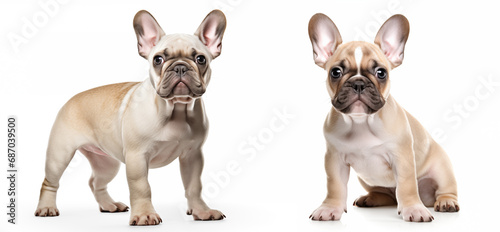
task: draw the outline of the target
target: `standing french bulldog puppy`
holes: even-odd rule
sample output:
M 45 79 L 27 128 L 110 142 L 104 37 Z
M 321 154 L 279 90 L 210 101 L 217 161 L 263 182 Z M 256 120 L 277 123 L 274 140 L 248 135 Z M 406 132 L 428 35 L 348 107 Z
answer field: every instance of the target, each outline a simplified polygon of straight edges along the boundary
M 200 178 L 203 166 L 202 146 L 207 135 L 208 123 L 201 97 L 206 89 L 211 77 L 210 62 L 221 53 L 221 42 L 226 25 L 226 20 L 222 11 L 214 10 L 206 16 L 194 35 L 182 34 L 166 35 L 152 15 L 146 11 L 140 11 L 135 15 L 133 24 L 137 37 L 139 54 L 147 60 L 150 66 L 150 77 L 144 81 L 115 84 L 100 87 L 83 92 L 70 99 L 61 109 L 53 126 L 48 145 L 46 161 L 46 174 L 42 186 L 36 216 L 58 216 L 59 212 L 56 206 L 56 194 L 61 176 L 77 150 L 88 158 L 93 171 L 89 183 L 91 189 L 102 212 L 122 212 L 128 210 L 128 206 L 111 198 L 107 190 L 107 185 L 116 175 L 122 162 L 126 164 L 126 173 L 130 192 L 131 214 L 129 225 L 156 225 L 163 222 L 151 203 L 151 189 L 148 182 L 148 169 L 164 166 L 179 158 L 181 174 L 188 203 L 188 214 L 193 216 L 195 220 L 219 220 L 226 217 L 220 211 L 210 209 L 201 198 L 202 187 Z
M 394 15 L 385 22 L 377 33 L 374 44 L 366 42 L 350 42 L 343 44 L 339 31 L 333 22 L 325 14 L 316 14 L 311 18 L 308 29 L 313 48 L 315 64 L 327 70 L 327 87 L 333 106 L 324 124 L 324 134 L 327 144 L 325 167 L 327 175 L 327 196 L 320 207 L 315 210 L 310 217 L 313 220 L 339 220 L 343 212 L 346 212 L 347 184 L 351 167 L 355 170 L 363 187 L 368 191 L 367 195 L 359 197 L 353 204 L 362 207 L 370 207 L 392 205 L 398 205 L 398 211 L 405 221 L 429 222 L 435 219 L 426 207 L 434 207 L 435 211 L 448 212 L 455 212 L 459 210 L 456 181 L 453 172 L 451 163 L 443 149 L 431 137 L 418 121 L 401 107 L 389 93 L 390 81 L 389 71 L 402 64 L 404 48 L 409 34 L 409 23 L 403 15 Z

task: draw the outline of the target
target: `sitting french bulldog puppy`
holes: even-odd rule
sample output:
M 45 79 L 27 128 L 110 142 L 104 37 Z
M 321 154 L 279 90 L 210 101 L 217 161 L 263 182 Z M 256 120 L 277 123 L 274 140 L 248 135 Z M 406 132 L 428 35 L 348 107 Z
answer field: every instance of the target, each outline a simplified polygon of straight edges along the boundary
M 316 14 L 310 20 L 308 30 L 313 49 L 315 63 L 327 71 L 327 87 L 333 106 L 324 124 L 324 134 L 327 145 L 325 161 L 328 194 L 322 204 L 309 216 L 313 220 L 339 220 L 343 212 L 346 212 L 347 184 L 351 167 L 355 170 L 363 187 L 368 191 L 367 195 L 359 197 L 353 204 L 362 207 L 369 207 L 395 205 L 405 221 L 429 222 L 435 219 L 426 207 L 434 207 L 435 211 L 448 212 L 455 212 L 459 210 L 457 199 L 457 186 L 451 163 L 444 150 L 431 137 L 418 121 L 401 107 L 390 94 L 390 70 L 402 64 L 404 48 L 409 34 L 409 23 L 403 15 L 394 15 L 385 22 L 378 31 L 374 43 L 356 41 L 342 44 L 342 39 L 336 25 L 325 14 Z
M 117 174 L 121 162 L 126 164 L 126 173 L 129 186 L 131 208 L 130 225 L 157 225 L 163 221 L 153 207 L 151 200 L 151 190 L 148 180 L 148 169 L 164 166 L 179 158 L 181 174 L 188 203 L 188 214 L 193 216 L 195 220 L 220 220 L 226 217 L 220 211 L 209 208 L 202 199 L 201 194 L 202 187 L 200 178 L 203 166 L 202 146 L 207 135 L 208 121 L 201 97 L 205 92 L 211 76 L 210 62 L 221 54 L 221 43 L 226 24 L 225 16 L 220 10 L 214 10 L 208 14 L 194 34 L 176 34 L 166 35 L 152 15 L 146 11 L 140 11 L 134 16 L 133 24 L 137 37 L 139 54 L 147 60 L 150 66 L 149 77 L 145 81 L 114 84 L 95 88 L 78 94 L 69 100 L 61 109 L 52 128 L 47 151 L 45 177 L 41 190 L 39 203 L 35 213 L 36 216 L 58 216 L 59 212 L 56 206 L 56 193 L 59 187 L 59 180 L 77 150 L 81 152 L 90 162 L 92 169 L 89 185 L 102 212 L 122 212 L 128 210 L 128 206 L 111 198 L 107 190 L 107 185 Z

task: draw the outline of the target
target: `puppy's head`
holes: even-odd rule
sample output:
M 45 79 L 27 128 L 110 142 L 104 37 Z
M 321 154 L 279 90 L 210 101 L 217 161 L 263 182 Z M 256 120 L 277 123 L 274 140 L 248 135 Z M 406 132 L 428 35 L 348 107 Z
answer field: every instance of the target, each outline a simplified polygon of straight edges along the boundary
M 390 84 L 389 79 L 389 71 L 402 63 L 405 44 L 409 34 L 409 22 L 403 15 L 394 15 L 383 24 L 377 33 L 374 44 L 358 41 L 342 44 L 342 39 L 337 28 L 328 16 L 321 14 L 315 14 L 309 22 L 309 36 L 312 43 L 315 63 L 328 71 L 327 89 L 331 97 L 334 108 L 338 111 L 345 114 L 373 114 L 383 107 L 389 95 Z
M 172 100 L 177 103 L 188 103 L 197 98 L 203 95 L 210 80 L 211 73 L 210 62 L 220 55 L 222 46 L 221 43 L 226 24 L 226 20 L 224 14 L 218 10 L 211 11 L 202 22 L 194 35 L 182 34 L 178 34 L 166 35 L 155 19 L 149 12 L 142 10 L 135 15 L 133 23 L 138 42 L 138 51 L 141 56 L 148 60 L 150 67 L 150 79 L 158 95 L 167 100 Z

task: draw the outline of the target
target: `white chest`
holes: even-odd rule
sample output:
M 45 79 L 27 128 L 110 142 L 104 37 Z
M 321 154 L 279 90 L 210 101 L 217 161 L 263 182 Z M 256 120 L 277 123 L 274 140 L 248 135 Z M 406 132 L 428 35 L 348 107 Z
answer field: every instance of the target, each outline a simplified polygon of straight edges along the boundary
M 329 131 L 325 132 L 326 139 L 335 147 L 338 152 L 343 153 L 352 153 L 369 155 L 370 154 L 384 152 L 389 138 L 384 131 L 382 123 L 376 119 L 366 117 L 362 118 L 352 119 L 346 115 L 345 118 L 336 123 L 334 127 Z
M 171 120 L 160 130 L 156 133 L 150 146 L 151 163 L 151 167 L 160 167 L 168 164 L 180 156 L 189 155 L 195 152 L 199 152 L 204 139 L 205 132 L 198 131 L 191 125 L 184 120 Z
M 360 178 L 370 185 L 375 186 L 395 187 L 394 174 L 392 170 L 392 151 L 394 146 L 390 137 L 385 134 L 381 124 L 375 120 L 376 121 L 364 120 L 345 124 L 340 124 L 348 128 L 341 128 L 325 134 L 328 141 L 335 149 L 337 153 L 345 163 L 354 169 Z
M 159 130 L 158 131 L 155 140 L 164 141 L 177 141 L 188 140 L 192 139 L 193 135 L 193 132 L 191 126 L 184 120 L 170 120 L 168 123 Z

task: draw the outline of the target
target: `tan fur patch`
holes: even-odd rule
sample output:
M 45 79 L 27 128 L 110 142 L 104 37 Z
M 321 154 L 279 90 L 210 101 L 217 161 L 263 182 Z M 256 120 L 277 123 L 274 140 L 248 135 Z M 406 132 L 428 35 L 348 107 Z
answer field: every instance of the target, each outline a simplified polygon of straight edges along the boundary
M 100 128 L 108 126 L 112 122 L 104 121 L 106 120 L 114 119 L 117 111 L 118 111 L 124 97 L 131 88 L 140 82 L 127 82 L 125 83 L 112 84 L 91 89 L 80 93 L 71 98 L 63 107 L 60 112 L 58 117 L 63 117 L 65 122 L 78 130 L 88 130 L 91 128 Z M 96 117 L 96 115 L 103 115 L 100 117 Z

